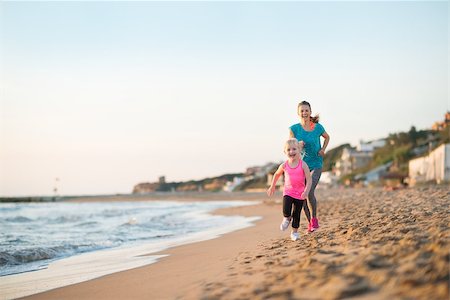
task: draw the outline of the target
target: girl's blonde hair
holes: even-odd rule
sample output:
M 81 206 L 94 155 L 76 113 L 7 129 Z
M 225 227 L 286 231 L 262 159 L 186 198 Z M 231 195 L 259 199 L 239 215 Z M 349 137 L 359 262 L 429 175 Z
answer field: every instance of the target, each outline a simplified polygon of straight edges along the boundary
M 286 152 L 286 148 L 290 145 L 294 145 L 298 147 L 300 154 L 301 160 L 305 156 L 304 145 L 304 143 L 303 142 L 299 142 L 296 138 L 290 138 L 285 142 L 284 149 L 285 154 Z
M 310 103 L 306 101 L 303 101 L 298 104 L 298 111 L 301 107 L 301 106 L 305 105 L 309 107 L 310 108 L 310 112 L 311 110 L 312 112 Z M 314 117 L 310 116 L 310 121 L 314 123 L 318 123 L 319 121 L 319 114 L 316 114 Z
M 302 152 L 303 147 L 302 143 L 301 143 L 295 138 L 290 138 L 285 142 L 284 149 L 285 149 L 290 145 L 294 145 L 298 147 L 300 152 L 301 150 Z

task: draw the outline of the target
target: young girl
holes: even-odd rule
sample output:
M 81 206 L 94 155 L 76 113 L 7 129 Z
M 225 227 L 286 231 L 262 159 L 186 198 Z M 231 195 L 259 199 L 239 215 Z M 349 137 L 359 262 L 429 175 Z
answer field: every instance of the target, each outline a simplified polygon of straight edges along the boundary
M 300 223 L 300 214 L 306 198 L 309 192 L 311 185 L 311 178 L 309 168 L 300 158 L 300 152 L 302 147 L 296 138 L 292 138 L 286 141 L 284 151 L 288 158 L 288 160 L 280 165 L 273 177 L 272 183 L 267 191 L 268 196 L 272 196 L 279 178 L 284 173 L 283 209 L 284 217 L 279 230 L 286 230 L 292 218 L 292 227 L 291 240 L 296 241 L 299 237 L 298 230 Z M 293 212 L 292 207 L 294 207 Z
M 309 191 L 307 203 L 305 201 L 305 213 L 309 222 L 308 229 L 311 232 L 319 228 L 319 224 L 317 216 L 317 201 L 315 195 L 315 189 L 319 181 L 322 171 L 324 154 L 330 138 L 324 128 L 319 122 L 319 118 L 317 115 L 313 117 L 311 115 L 311 106 L 307 101 L 303 101 L 298 104 L 298 114 L 300 118 L 300 123 L 295 124 L 290 127 L 290 137 L 299 140 L 304 145 L 305 153 L 303 158 L 311 172 L 312 181 L 311 190 Z M 325 138 L 322 147 L 321 145 L 320 137 Z

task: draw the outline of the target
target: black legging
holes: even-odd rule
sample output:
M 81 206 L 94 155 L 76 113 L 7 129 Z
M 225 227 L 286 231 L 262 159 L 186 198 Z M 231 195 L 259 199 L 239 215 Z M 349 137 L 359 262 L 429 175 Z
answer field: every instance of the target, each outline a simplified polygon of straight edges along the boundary
M 283 213 L 284 217 L 289 218 L 292 216 L 292 227 L 295 228 L 299 228 L 300 222 L 300 214 L 305 201 L 293 198 L 287 195 L 283 196 Z M 292 206 L 294 206 L 294 210 L 292 212 Z

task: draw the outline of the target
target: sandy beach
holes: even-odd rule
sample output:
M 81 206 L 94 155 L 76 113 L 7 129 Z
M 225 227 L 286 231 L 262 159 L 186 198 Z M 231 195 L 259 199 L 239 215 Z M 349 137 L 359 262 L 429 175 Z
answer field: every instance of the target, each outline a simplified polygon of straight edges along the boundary
M 430 186 L 390 191 L 379 189 L 346 189 L 318 190 L 320 230 L 307 235 L 304 215 L 301 221 L 301 239 L 293 243 L 289 238 L 289 232 L 280 232 L 278 228 L 281 218 L 281 198 L 279 194 L 269 199 L 263 194 L 251 194 L 250 199 L 262 201 L 259 205 L 224 209 L 215 213 L 224 214 L 262 217 L 254 226 L 229 233 L 215 239 L 181 246 L 163 251 L 155 255 L 167 255 L 154 264 L 101 277 L 96 279 L 34 295 L 26 299 L 344 299 L 354 297 L 358 299 L 449 299 L 449 202 L 450 186 Z M 239 195 L 239 200 L 246 200 L 244 195 Z

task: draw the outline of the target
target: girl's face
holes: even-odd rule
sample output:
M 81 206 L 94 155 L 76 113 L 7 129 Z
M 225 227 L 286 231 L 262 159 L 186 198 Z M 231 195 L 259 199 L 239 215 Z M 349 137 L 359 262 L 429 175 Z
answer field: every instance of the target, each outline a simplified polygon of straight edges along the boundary
M 288 158 L 292 160 L 299 157 L 300 151 L 298 145 L 288 144 L 285 147 L 285 152 Z
M 299 116 L 304 119 L 309 119 L 311 115 L 311 110 L 309 106 L 307 105 L 302 105 L 299 107 L 298 114 Z

